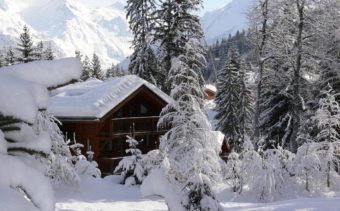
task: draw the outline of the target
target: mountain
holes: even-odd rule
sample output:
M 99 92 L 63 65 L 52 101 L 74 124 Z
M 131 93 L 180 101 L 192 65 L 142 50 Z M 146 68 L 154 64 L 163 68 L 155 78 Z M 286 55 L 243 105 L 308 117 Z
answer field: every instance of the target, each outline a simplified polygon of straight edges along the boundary
M 132 38 L 125 15 L 124 4 L 125 0 L 21 0 L 0 0 L 0 47 L 15 46 L 25 24 L 30 30 L 35 42 L 41 41 L 46 42 L 50 42 L 58 57 L 74 56 L 75 50 L 79 50 L 83 54 L 87 55 L 91 57 L 94 52 L 99 56 L 104 66 L 108 66 L 114 63 L 118 63 L 122 61 L 131 54 L 130 43 Z
M 224 7 L 207 13 L 203 16 L 202 21 L 206 39 L 209 43 L 214 41 L 219 38 L 226 37 L 230 34 L 235 34 L 238 30 L 242 30 L 247 28 L 248 23 L 246 14 L 249 8 L 254 0 L 234 0 L 228 4 Z

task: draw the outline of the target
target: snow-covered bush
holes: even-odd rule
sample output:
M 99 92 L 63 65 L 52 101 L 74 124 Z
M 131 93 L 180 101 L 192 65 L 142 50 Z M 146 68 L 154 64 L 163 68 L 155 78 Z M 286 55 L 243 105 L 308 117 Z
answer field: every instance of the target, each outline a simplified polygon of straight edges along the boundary
M 248 139 L 243 146 L 244 150 L 240 156 L 240 165 L 240 170 L 241 180 L 243 183 L 241 187 L 247 185 L 250 190 L 257 196 L 258 200 L 263 201 L 270 201 L 274 200 L 278 197 L 283 193 L 283 188 L 290 184 L 291 178 L 293 165 L 294 155 L 288 151 L 283 149 L 280 147 L 277 149 L 268 149 L 264 151 L 260 147 L 259 151 L 255 151 L 253 145 Z M 230 162 L 235 164 L 235 161 Z
M 74 137 L 73 144 L 69 146 L 74 155 L 72 159 L 76 171 L 79 176 L 85 175 L 86 176 L 90 176 L 96 178 L 100 178 L 101 176 L 101 171 L 99 170 L 97 162 L 94 161 L 93 158 L 94 153 L 91 151 L 86 152 L 89 156 L 89 160 L 83 155 L 81 150 L 84 146 L 83 144 L 77 143 L 75 138 Z
M 52 87 L 69 82 L 70 80 L 79 78 L 81 73 L 81 66 L 79 61 L 75 59 L 65 59 L 56 61 L 42 61 L 5 67 L 0 69 L 0 164 L 1 168 L 0 175 L 0 191 L 6 195 L 16 196 L 10 201 L 1 201 L 1 207 L 7 210 L 37 210 L 50 211 L 54 210 L 54 201 L 53 190 L 47 178 L 45 178 L 38 163 L 34 162 L 36 157 L 47 157 L 51 153 L 52 143 L 50 135 L 47 131 L 36 132 L 33 126 L 37 119 L 39 111 L 46 109 L 48 98 L 48 91 L 47 87 Z M 25 205 L 19 202 L 26 201 Z
M 231 185 L 233 192 L 237 192 L 241 193 L 243 185 L 242 177 L 241 172 L 241 167 L 242 163 L 240 159 L 239 160 L 239 155 L 235 152 L 231 152 L 228 157 L 227 162 L 223 170 L 224 170 L 224 178 L 226 179 L 227 183 Z
M 323 177 L 321 169 L 321 162 L 316 150 L 317 150 L 317 147 L 315 147 L 315 143 L 305 143 L 305 144 L 298 148 L 298 149 L 294 163 L 295 163 L 294 167 L 295 171 L 296 179 L 301 182 L 305 184 L 305 189 L 310 192 L 318 190 L 321 190 L 323 186 L 320 183 Z
M 211 189 L 210 179 L 204 175 L 200 174 L 198 174 L 189 179 L 187 183 L 184 187 L 183 189 L 183 193 L 182 200 L 181 202 L 184 208 L 189 211 L 222 211 L 222 208 L 217 201 L 215 196 L 212 190 Z
M 130 154 L 130 156 L 125 157 L 120 161 L 118 165 L 114 171 L 115 174 L 121 174 L 124 179 L 121 184 L 130 185 L 141 184 L 145 175 L 145 172 L 143 167 L 141 164 L 142 155 L 141 151 L 137 148 L 138 142 L 138 141 L 133 138 L 129 136 L 127 136 L 127 138 L 126 142 L 128 143 L 129 147 L 126 151 L 127 154 Z
M 153 150 L 147 153 L 147 154 L 142 156 L 142 158 L 140 162 L 143 167 L 144 170 L 146 175 L 148 175 L 150 174 L 152 169 L 159 168 L 160 168 L 162 161 L 162 157 L 159 150 Z

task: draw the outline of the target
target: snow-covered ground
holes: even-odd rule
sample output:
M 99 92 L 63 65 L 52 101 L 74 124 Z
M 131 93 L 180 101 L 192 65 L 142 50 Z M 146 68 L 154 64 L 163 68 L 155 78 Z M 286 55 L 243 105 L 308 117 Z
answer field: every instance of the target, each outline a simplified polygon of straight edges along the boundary
M 116 177 L 108 177 L 105 179 L 82 178 L 79 190 L 75 191 L 64 188 L 57 190 L 56 197 L 57 201 L 56 208 L 57 211 L 138 211 L 155 211 L 168 210 L 164 200 L 160 197 L 155 196 L 143 198 L 139 190 L 139 186 L 132 186 L 128 187 L 118 184 L 119 182 Z
M 167 206 L 163 198 L 157 196 L 149 197 L 142 197 L 141 195 L 139 186 L 128 187 L 118 184 L 117 177 L 109 177 L 105 179 L 82 178 L 80 189 L 76 191 L 63 188 L 59 189 L 56 194 L 57 203 L 56 208 L 57 211 L 167 211 Z M 307 198 L 294 199 L 269 203 L 261 203 L 241 202 L 235 201 L 233 194 L 228 193 L 222 188 L 217 188 L 218 193 L 217 195 L 225 210 L 242 210 L 253 211 L 278 210 L 282 211 L 299 210 L 319 210 L 336 211 L 340 210 L 340 197 L 335 197 L 331 193 L 329 197 Z M 243 201 L 252 201 L 248 199 Z

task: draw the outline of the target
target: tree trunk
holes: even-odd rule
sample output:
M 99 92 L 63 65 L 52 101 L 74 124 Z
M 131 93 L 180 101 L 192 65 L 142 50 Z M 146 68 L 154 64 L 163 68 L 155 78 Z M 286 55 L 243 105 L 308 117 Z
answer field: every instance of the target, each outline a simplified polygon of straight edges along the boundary
M 257 57 L 257 62 L 259 67 L 258 74 L 258 81 L 257 85 L 256 102 L 255 106 L 254 123 L 255 130 L 254 133 L 254 139 L 256 143 L 258 143 L 260 138 L 259 117 L 260 119 L 260 105 L 262 89 L 262 81 L 264 69 L 264 62 L 265 62 L 263 58 L 264 54 L 264 48 L 266 44 L 267 40 L 267 30 L 268 24 L 267 26 L 268 16 L 268 1 L 270 0 L 265 0 L 264 2 L 260 2 L 261 4 L 262 17 L 263 17 L 261 32 L 261 42 L 258 48 Z M 255 148 L 257 149 L 257 144 L 255 144 Z
M 302 63 L 302 45 L 303 47 L 302 35 L 304 28 L 304 8 L 305 0 L 296 0 L 296 4 L 298 11 L 299 19 L 298 28 L 298 32 L 295 44 L 295 48 L 297 49 L 294 68 L 293 89 L 293 98 L 292 121 L 292 132 L 290 140 L 290 151 L 296 153 L 298 148 L 297 143 L 297 137 L 300 124 L 301 103 L 300 94 L 300 74 Z

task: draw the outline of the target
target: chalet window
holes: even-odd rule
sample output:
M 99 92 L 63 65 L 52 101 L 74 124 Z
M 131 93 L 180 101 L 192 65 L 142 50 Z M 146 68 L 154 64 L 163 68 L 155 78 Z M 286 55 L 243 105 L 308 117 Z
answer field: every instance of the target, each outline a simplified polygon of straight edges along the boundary
M 101 150 L 104 154 L 112 153 L 113 147 L 112 141 L 111 140 L 107 140 L 103 142 Z
M 148 109 L 144 104 L 140 104 L 140 114 L 148 114 Z
M 113 140 L 114 146 L 114 155 L 112 156 L 117 157 L 121 157 L 125 156 L 125 149 L 127 149 L 126 138 L 122 137 L 118 138 L 116 138 Z

